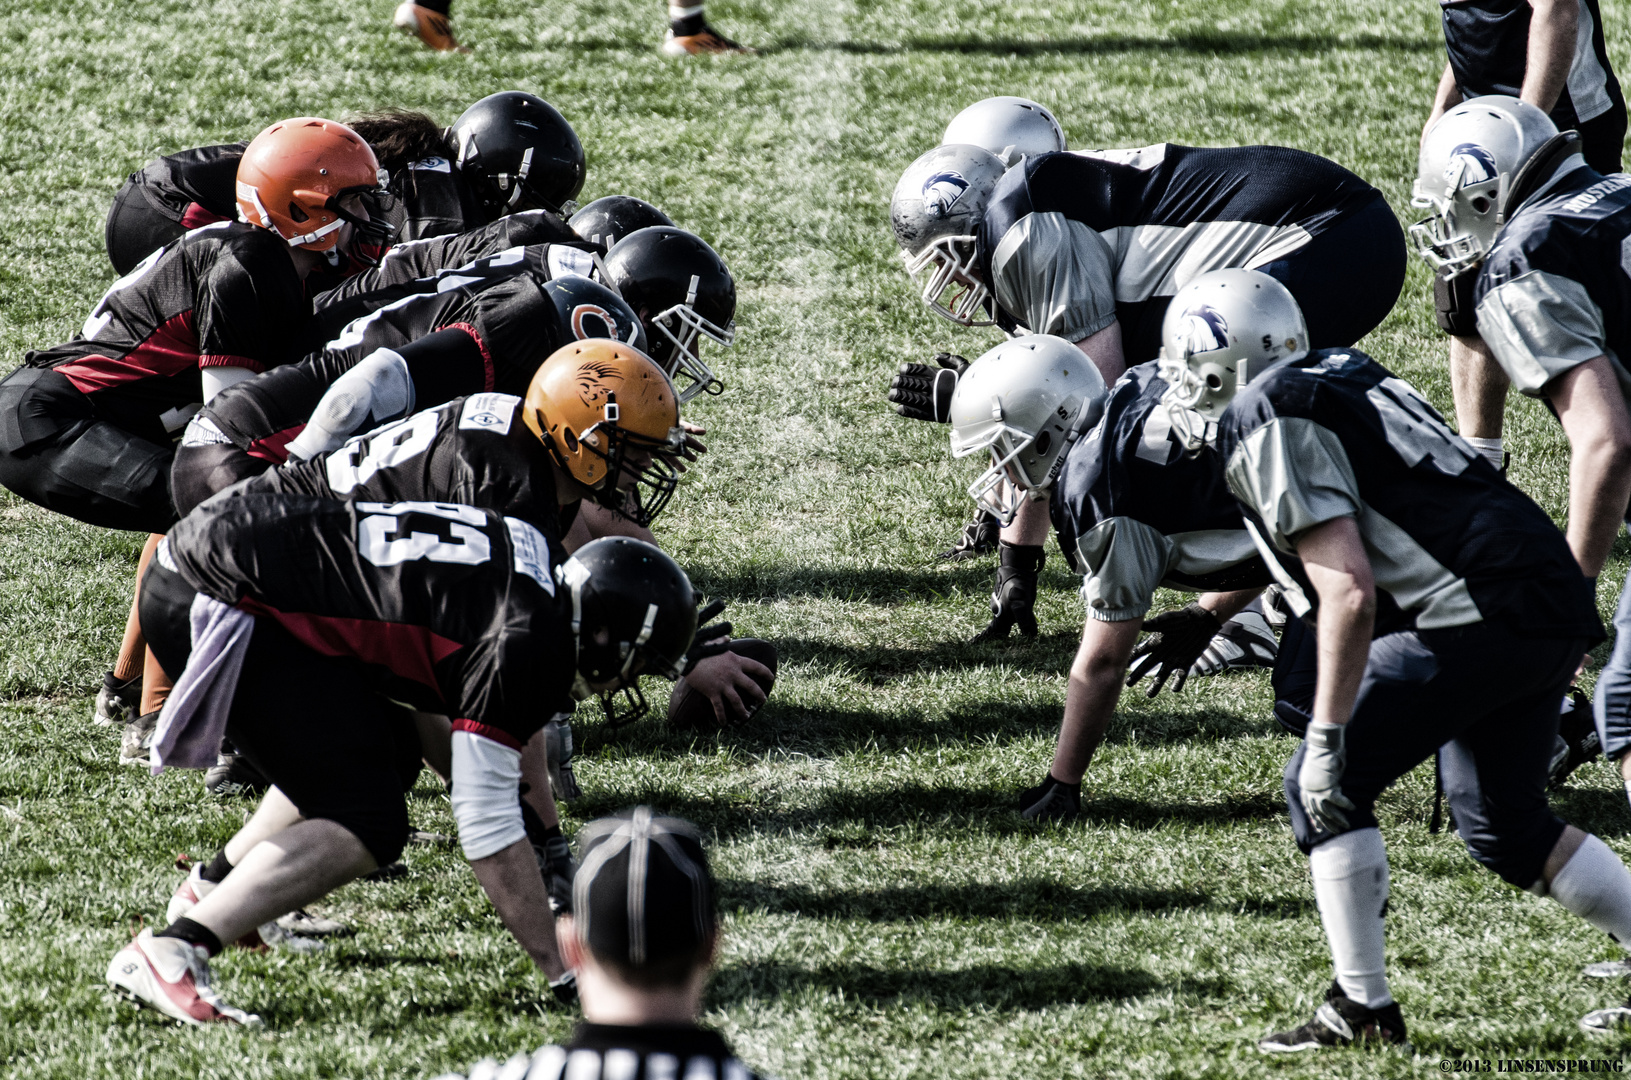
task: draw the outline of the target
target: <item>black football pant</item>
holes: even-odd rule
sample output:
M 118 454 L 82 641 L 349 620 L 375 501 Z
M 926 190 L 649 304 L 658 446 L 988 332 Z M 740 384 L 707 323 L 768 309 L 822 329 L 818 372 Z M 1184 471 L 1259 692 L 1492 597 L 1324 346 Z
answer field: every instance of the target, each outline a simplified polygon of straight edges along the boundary
M 98 418 L 89 399 L 64 376 L 52 370 L 24 366 L 0 381 L 0 484 L 42 507 L 94 526 L 148 533 L 165 533 L 177 520 L 170 495 L 171 445 L 161 445 Z
M 1462 629 L 1391 633 L 1371 642 L 1369 659 L 1346 735 L 1347 764 L 1340 789 L 1356 808 L 1346 812 L 1351 829 L 1375 828 L 1374 801 L 1390 785 L 1439 750 L 1443 784 L 1458 832 L 1474 858 L 1511 884 L 1527 889 L 1541 878 L 1544 863 L 1565 827 L 1547 805 L 1545 787 L 1562 698 L 1585 649 L 1585 641 L 1519 637 L 1481 622 Z M 1284 782 L 1296 842 L 1305 854 L 1334 835 L 1315 827 L 1301 807 L 1298 776 L 1306 748 L 1303 743 L 1285 767 Z
M 235 484 L 268 471 L 276 466 L 271 460 L 254 456 L 231 443 L 180 446 L 176 449 L 171 478 L 172 495 L 175 511 L 180 517 L 184 517 L 203 501 Z
M 318 654 L 269 618 L 257 617 L 232 705 L 226 733 L 235 748 L 275 784 L 306 817 L 332 820 L 354 834 L 381 866 L 398 859 L 410 829 L 405 797 L 418 776 L 421 758 L 419 739 L 411 714 L 374 691 L 355 661 Z M 196 591 L 155 556 L 142 583 L 140 605 L 141 626 L 159 663 L 172 678 L 180 677 L 191 651 L 190 610 Z

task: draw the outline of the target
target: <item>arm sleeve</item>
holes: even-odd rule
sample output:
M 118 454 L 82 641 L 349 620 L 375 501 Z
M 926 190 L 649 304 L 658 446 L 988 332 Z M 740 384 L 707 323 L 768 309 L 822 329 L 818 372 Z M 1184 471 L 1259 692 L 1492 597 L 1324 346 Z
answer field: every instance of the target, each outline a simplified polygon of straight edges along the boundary
M 1077 541 L 1078 563 L 1085 576 L 1081 592 L 1089 618 L 1110 622 L 1124 621 L 1144 617 L 1151 605 L 1154 591 L 1165 575 L 1172 551 L 1172 543 L 1157 530 L 1132 518 L 1118 517 L 1101 522 Z
M 521 755 L 519 750 L 468 730 L 460 730 L 456 723 L 452 738 L 452 806 L 462 850 L 467 860 L 474 861 L 491 856 L 526 838 L 520 805 Z
M 1029 213 L 1006 232 L 991 259 L 994 294 L 1002 308 L 1020 319 L 1033 333 L 1059 336 L 1074 343 L 1103 329 L 1116 319 L 1114 255 L 1108 243 L 1090 227 L 1056 212 Z
M 1295 553 L 1295 538 L 1316 525 L 1345 516 L 1358 517 L 1362 504 L 1348 455 L 1334 432 L 1306 418 L 1275 417 L 1246 436 L 1232 453 L 1226 467 L 1227 483 L 1237 499 L 1264 522 L 1267 540 L 1282 552 Z
M 1545 385 L 1570 370 L 1605 353 L 1606 334 L 1602 314 L 1581 283 L 1541 271 L 1531 271 L 1491 289 L 1477 305 L 1477 329 L 1516 388 L 1530 396 L 1539 396 Z
M 304 460 L 333 450 L 362 429 L 370 418 L 377 424 L 408 414 L 414 409 L 414 389 L 408 366 L 402 355 L 390 349 L 380 348 L 334 382 L 323 396 L 300 434 L 287 445 L 290 459 Z

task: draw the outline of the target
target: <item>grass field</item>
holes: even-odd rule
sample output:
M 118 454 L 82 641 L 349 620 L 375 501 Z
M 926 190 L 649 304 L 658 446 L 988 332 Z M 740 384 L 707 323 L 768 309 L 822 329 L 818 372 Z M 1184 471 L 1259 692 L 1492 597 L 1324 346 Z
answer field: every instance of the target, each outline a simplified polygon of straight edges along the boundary
M 1251 1040 L 1308 1017 L 1331 970 L 1305 866 L 1291 843 L 1278 775 L 1293 746 L 1269 720 L 1266 678 L 1195 681 L 1181 698 L 1129 696 L 1089 775 L 1088 820 L 1075 826 L 1031 826 L 1013 813 L 1014 794 L 1045 771 L 1081 616 L 1072 578 L 1049 562 L 1037 643 L 963 646 L 983 622 L 992 566 L 930 563 L 966 516 L 966 467 L 948 461 L 944 430 L 895 418 L 879 397 L 895 364 L 949 347 L 973 357 L 998 339 L 936 320 L 909 292 L 886 221 L 892 183 L 961 105 L 994 93 L 1025 94 L 1055 108 L 1074 146 L 1280 142 L 1328 155 L 1379 185 L 1404 216 L 1418 132 L 1444 59 L 1435 6 L 1422 0 L 1298 2 L 715 0 L 709 16 L 762 54 L 674 64 L 654 52 L 663 24 L 657 0 L 459 0 L 455 14 L 472 56 L 435 56 L 386 31 L 393 1 L 154 0 L 118 7 L 81 0 L 9 0 L 0 24 L 0 357 L 69 338 L 112 276 L 102 246 L 102 215 L 122 176 L 161 151 L 239 138 L 286 114 L 338 115 L 387 104 L 423 108 L 445 121 L 486 92 L 520 86 L 557 103 L 582 135 L 591 162 L 585 195 L 642 194 L 715 244 L 740 281 L 739 345 L 711 358 L 732 388 L 696 410 L 714 449 L 657 530 L 707 593 L 727 597 L 739 630 L 778 641 L 784 662 L 776 697 L 753 728 L 690 740 L 657 720 L 606 736 L 586 708 L 577 723 L 585 798 L 567 809 L 568 825 L 640 800 L 692 818 L 712 835 L 728 934 L 707 1015 L 753 1064 L 784 1076 L 1439 1076 L 1441 1058 L 1619 1057 L 1630 1043 L 1589 1041 L 1575 1021 L 1624 991 L 1580 978 L 1579 966 L 1619 950 L 1569 915 L 1478 870 L 1451 834 L 1428 834 L 1432 778 L 1420 769 L 1382 801 L 1393 872 L 1388 961 L 1418 1051 L 1267 1061 Z M 117 734 L 87 725 L 92 693 L 118 646 L 139 539 L 85 528 L 0 493 L 0 1075 L 28 1077 L 420 1077 L 565 1036 L 572 1022 L 502 929 L 455 849 L 411 849 L 408 881 L 346 887 L 321 907 L 359 930 L 323 957 L 226 955 L 215 969 L 229 999 L 266 1017 L 263 1032 L 179 1030 L 106 996 L 105 961 L 139 923 L 161 922 L 176 853 L 208 854 L 242 822 L 248 806 L 207 800 L 196 774 L 147 775 L 115 765 Z M 1413 265 L 1402 305 L 1363 345 L 1449 412 L 1450 398 L 1423 270 Z M 1507 417 L 1515 480 L 1561 519 L 1568 457 L 1556 426 L 1534 402 L 1513 400 Z M 1563 814 L 1631 855 L 1631 813 L 1616 775 L 1598 762 L 1557 800 Z M 1612 56 L 1631 70 L 1631 5 L 1603 0 Z M 420 827 L 452 832 L 447 798 L 426 782 L 412 801 Z M 1605 618 L 1627 566 L 1623 545 L 1601 580 Z

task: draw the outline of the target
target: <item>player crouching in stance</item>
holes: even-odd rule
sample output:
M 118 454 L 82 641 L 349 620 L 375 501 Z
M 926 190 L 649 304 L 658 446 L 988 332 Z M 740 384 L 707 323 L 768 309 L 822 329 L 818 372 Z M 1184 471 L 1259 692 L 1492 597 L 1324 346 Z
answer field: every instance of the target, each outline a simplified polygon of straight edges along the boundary
M 948 408 L 954 456 L 989 451 L 992 465 L 969 490 L 979 507 L 1006 523 L 1014 519 L 1023 500 L 1048 500 L 1054 531 L 1084 577 L 1082 591 L 1087 613 L 1080 649 L 1071 669 L 1060 740 L 1044 782 L 1020 794 L 1020 813 L 1028 819 L 1071 818 L 1080 813 L 1081 779 L 1111 719 L 1141 629 L 1156 629 L 1134 681 L 1157 664 L 1151 696 L 1174 674 L 1175 688 L 1224 623 L 1271 581 L 1213 456 L 1189 456 L 1160 399 L 1167 389 L 1153 362 L 1132 367 L 1108 392 L 1096 367 L 1065 339 L 1032 334 L 1004 343 L 976 360 L 960 378 Z M 1199 602 L 1145 623 L 1155 589 L 1205 590 Z
M 718 953 L 716 886 L 698 831 L 682 820 L 657 815 L 649 806 L 639 806 L 626 813 L 593 821 L 582 830 L 584 865 L 574 884 L 572 913 L 559 922 L 562 958 L 576 971 L 584 1019 L 566 1045 L 544 1045 L 529 1057 L 518 1054 L 502 1067 L 489 1058 L 471 1067 L 470 1077 L 525 1076 L 538 1080 L 560 1080 L 564 1076 L 722 1077 L 726 1080 L 757 1080 L 719 1035 L 698 1026 L 706 985 Z M 458 1074 L 446 1074 L 439 1080 L 463 1080 Z
M 1335 980 L 1310 1022 L 1259 1041 L 1264 1051 L 1289 1052 L 1365 1042 L 1405 1043 L 1406 1026 L 1385 975 L 1384 922 L 1389 868 L 1373 805 L 1383 790 L 1439 749 L 1441 774 L 1458 830 L 1474 858 L 1515 886 L 1553 899 L 1605 932 L 1631 942 L 1631 874 L 1607 845 L 1552 815 L 1544 791 L 1560 701 L 1584 651 L 1603 637 L 1590 586 L 1551 519 L 1451 430 L 1413 388 L 1358 351 L 1302 348 L 1306 330 L 1295 298 L 1272 278 L 1248 270 L 1204 274 L 1177 294 L 1165 319 L 1162 369 L 1173 423 L 1201 453 L 1218 453 L 1253 535 L 1297 615 L 1317 614 L 1318 668 L 1312 719 L 1303 745 L 1285 767 L 1285 787 L 1297 844 L 1309 857 L 1316 898 L 1335 961 Z
M 641 541 L 617 536 L 588 545 L 558 567 L 559 549 L 532 526 L 497 512 L 449 503 L 340 503 L 297 495 L 249 495 L 204 506 L 170 531 L 143 580 L 142 615 L 152 649 L 178 682 L 154 746 L 160 764 L 210 764 L 224 733 L 277 785 L 218 859 L 234 866 L 191 905 L 175 905 L 168 928 L 144 932 L 114 956 L 107 973 L 111 986 L 182 1022 L 255 1022 L 210 989 L 208 960 L 225 944 L 397 857 L 410 831 L 403 792 L 420 768 L 419 732 L 396 701 L 454 717 L 450 749 L 454 813 L 465 855 L 508 930 L 566 998 L 572 983 L 559 953 L 546 888 L 524 826 L 520 802 L 521 748 L 554 712 L 593 692 L 608 700 L 645 673 L 677 678 L 694 634 L 697 614 L 690 582 L 673 560 Z

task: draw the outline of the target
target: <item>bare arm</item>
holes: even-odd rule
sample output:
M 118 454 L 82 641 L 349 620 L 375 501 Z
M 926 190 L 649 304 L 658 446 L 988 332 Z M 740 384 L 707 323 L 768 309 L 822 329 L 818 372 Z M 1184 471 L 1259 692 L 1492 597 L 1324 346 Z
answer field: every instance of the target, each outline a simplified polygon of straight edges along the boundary
M 1100 330 L 1077 342 L 1077 346 L 1098 368 L 1107 386 L 1113 385 L 1125 371 L 1127 366 L 1123 352 L 1122 333 L 1118 319 Z
M 1530 0 L 1533 13 L 1529 33 L 1525 74 L 1520 95 L 1521 99 L 1549 112 L 1556 104 L 1572 66 L 1578 28 L 1579 0 Z
M 1586 576 L 1594 579 L 1602 569 L 1631 500 L 1631 421 L 1621 389 L 1607 359 L 1600 356 L 1559 376 L 1545 390 L 1556 410 L 1571 446 L 1569 512 L 1567 534 L 1569 545 Z
M 493 904 L 506 928 L 550 980 L 557 980 L 566 971 L 558 949 L 554 920 L 538 863 L 529 842 L 523 839 L 494 854 L 471 862 L 471 866 L 484 891 Z
M 1432 127 L 1445 112 L 1461 103 L 1462 97 L 1451 65 L 1447 61 L 1438 87 L 1432 109 L 1423 130 L 1423 134 Z
M 1201 594 L 1197 601 L 1200 605 L 1208 610 L 1221 622 L 1227 621 L 1242 610 L 1262 593 L 1263 589 L 1250 589 L 1231 592 Z
M 1067 783 L 1079 783 L 1110 722 L 1121 691 L 1131 651 L 1143 624 L 1142 617 L 1112 623 L 1090 618 L 1085 623 L 1081 644 L 1070 671 L 1062 728 L 1050 772 L 1055 779 Z
M 1313 716 L 1315 723 L 1345 724 L 1351 719 L 1354 702 L 1367 663 L 1376 607 L 1372 570 L 1354 517 L 1340 517 L 1311 528 L 1297 539 L 1297 553 L 1319 598 L 1317 634 L 1318 670 Z

